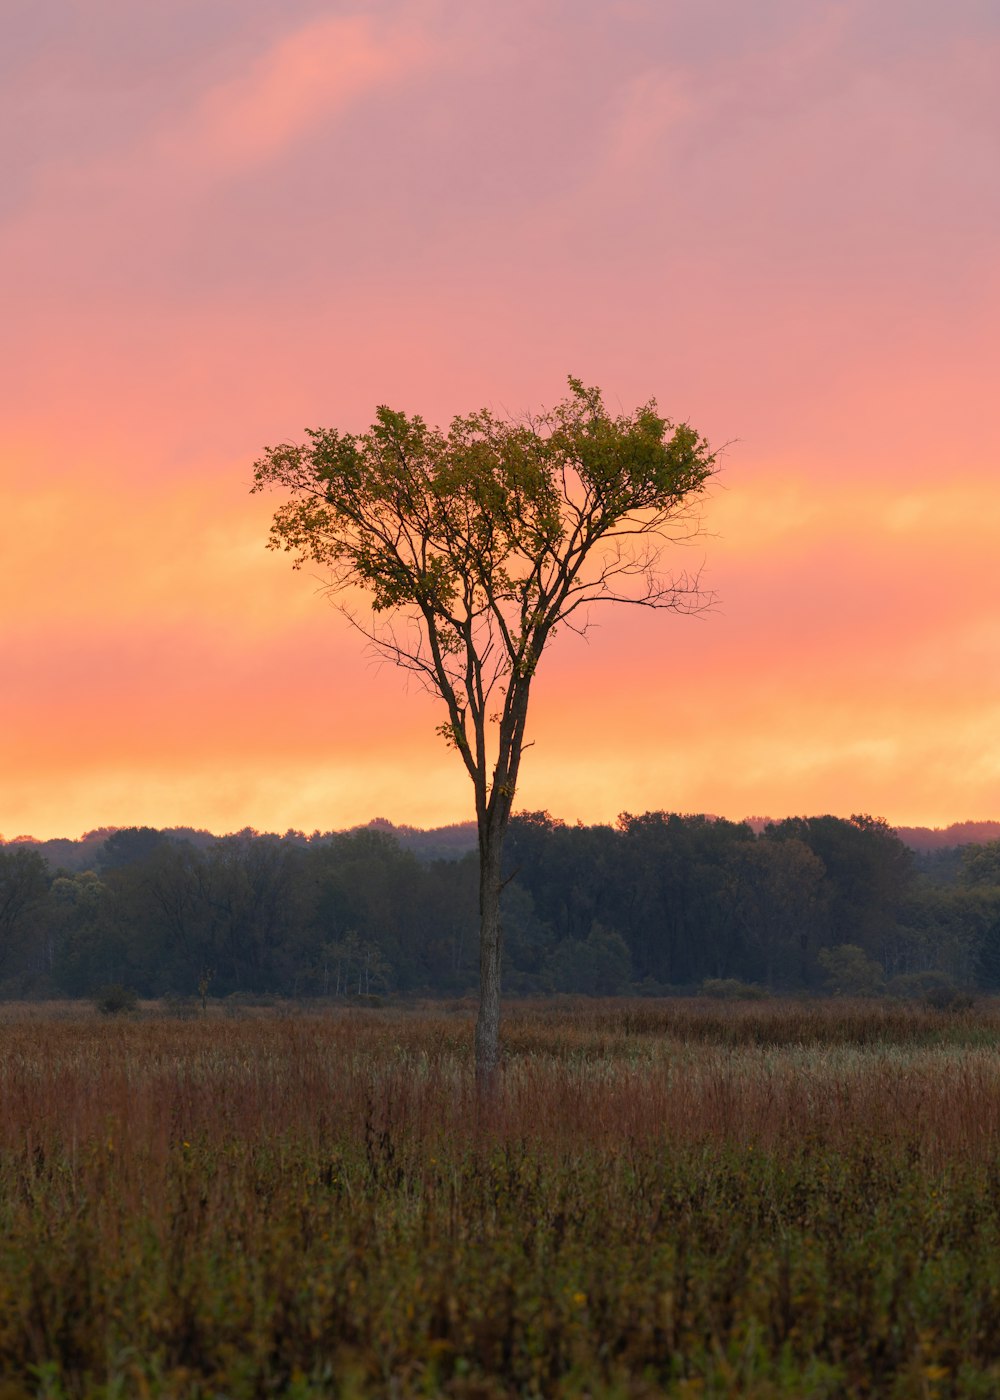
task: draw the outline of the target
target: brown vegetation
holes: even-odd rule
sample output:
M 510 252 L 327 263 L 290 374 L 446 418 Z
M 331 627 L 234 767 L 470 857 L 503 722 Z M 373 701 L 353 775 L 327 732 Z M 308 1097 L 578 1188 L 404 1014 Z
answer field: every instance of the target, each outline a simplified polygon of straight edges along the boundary
M 220 1014 L 181 1020 L 153 1014 L 111 1020 L 74 1008 L 4 1008 L 0 1016 L 0 1373 L 11 1379 L 4 1396 L 459 1394 L 988 1395 L 1000 1384 L 1000 1110 L 999 1011 L 992 1004 L 959 1015 L 873 1003 L 618 1002 L 517 1006 L 507 1022 L 503 1095 L 485 1110 L 476 1109 L 471 1008 Z

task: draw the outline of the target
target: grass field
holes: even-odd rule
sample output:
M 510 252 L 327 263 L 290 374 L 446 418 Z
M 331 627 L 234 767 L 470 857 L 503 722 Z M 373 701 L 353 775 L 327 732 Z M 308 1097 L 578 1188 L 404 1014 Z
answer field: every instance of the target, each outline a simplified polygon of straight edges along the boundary
M 77 1007 L 0 1007 L 0 1400 L 29 1396 L 620 1396 L 998 1396 L 1000 1378 L 1000 1008 L 988 1004 L 957 1014 L 871 1003 L 610 1002 L 517 1005 L 506 1016 L 503 1093 L 486 1109 L 476 1108 L 468 1006 L 308 1013 L 290 1009 L 173 1019 L 146 1007 L 138 1019 L 104 1019 Z

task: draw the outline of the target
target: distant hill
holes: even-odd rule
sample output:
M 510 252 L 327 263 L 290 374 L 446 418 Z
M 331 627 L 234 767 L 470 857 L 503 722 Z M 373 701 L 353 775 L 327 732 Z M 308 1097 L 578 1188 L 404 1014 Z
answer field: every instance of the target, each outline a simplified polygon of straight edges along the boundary
M 983 844 L 1000 839 L 1000 821 L 983 820 L 955 823 L 943 828 L 897 826 L 893 829 L 902 841 L 913 850 L 923 853 L 953 848 L 971 844 Z M 758 835 L 775 819 L 759 816 L 751 816 L 744 819 Z
M 350 829 L 380 831 L 394 838 L 402 848 L 413 852 L 420 860 L 459 859 L 477 846 L 477 835 L 475 822 L 458 823 L 428 830 L 397 824 L 379 816 L 366 824 Z M 107 839 L 120 829 L 115 827 L 102 827 L 86 833 L 78 839 L 60 838 L 41 840 L 25 835 L 7 841 L 0 835 L 0 846 L 27 846 L 40 852 L 53 870 L 79 871 L 98 868 L 100 853 Z M 167 835 L 202 848 L 211 845 L 218 837 L 206 830 L 179 827 L 163 829 Z M 327 839 L 341 832 L 314 833 L 311 838 L 300 832 L 288 831 L 282 839 L 303 844 Z
M 425 830 L 405 825 L 397 826 L 385 818 L 379 817 L 354 830 L 376 830 L 394 836 L 401 847 L 411 851 L 422 860 L 458 859 L 477 847 L 477 830 L 475 822 L 457 823 L 434 829 Z
M 413 852 L 420 860 L 459 859 L 477 847 L 476 823 L 469 821 L 426 830 L 407 825 L 396 825 L 386 818 L 378 817 L 351 829 L 355 831 L 372 830 L 392 836 L 402 848 Z M 29 836 L 18 836 L 7 842 L 0 835 L 0 846 L 26 845 L 38 850 L 46 859 L 53 870 L 79 871 L 97 866 L 99 853 L 105 842 L 119 828 L 103 827 L 86 833 L 78 839 L 62 838 L 39 840 Z M 894 829 L 903 842 L 917 852 L 925 853 L 1000 840 L 1000 821 L 983 820 L 954 823 L 944 828 L 912 827 L 899 826 Z M 167 834 L 200 847 L 210 845 L 217 837 L 210 832 L 184 827 L 165 829 Z M 301 832 L 288 831 L 282 839 L 304 844 L 342 834 L 337 832 L 315 833 L 310 837 Z M 759 834 L 772 819 L 755 815 L 744 820 Z
M 1000 840 L 1000 822 L 987 820 L 954 823 L 945 828 L 909 827 L 895 827 L 896 833 L 905 844 L 920 852 L 927 852 L 971 844 L 980 844 Z
M 85 833 L 79 839 L 59 838 L 41 840 L 28 836 L 19 836 L 7 842 L 0 835 L 0 846 L 29 846 L 41 853 L 52 870 L 63 870 L 74 872 L 97 868 L 99 854 L 108 838 L 122 828 L 103 827 Z M 210 832 L 184 827 L 164 829 L 169 835 L 181 840 L 187 840 L 200 848 L 209 845 L 217 838 Z

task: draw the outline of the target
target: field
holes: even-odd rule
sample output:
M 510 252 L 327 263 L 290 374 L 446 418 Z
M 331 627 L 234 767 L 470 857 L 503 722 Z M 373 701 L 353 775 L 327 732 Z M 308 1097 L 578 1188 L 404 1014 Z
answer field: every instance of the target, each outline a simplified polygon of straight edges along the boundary
M 476 1107 L 469 1006 L 305 1012 L 292 1008 L 172 1017 L 147 1007 L 136 1019 L 102 1018 L 86 1008 L 0 1007 L 0 1400 L 22 1397 L 509 1396 L 996 1397 L 1000 1387 L 1000 1009 L 990 1003 L 959 1013 L 866 1003 L 603 1002 L 515 1005 L 506 1016 L 504 1086 L 494 1104 Z

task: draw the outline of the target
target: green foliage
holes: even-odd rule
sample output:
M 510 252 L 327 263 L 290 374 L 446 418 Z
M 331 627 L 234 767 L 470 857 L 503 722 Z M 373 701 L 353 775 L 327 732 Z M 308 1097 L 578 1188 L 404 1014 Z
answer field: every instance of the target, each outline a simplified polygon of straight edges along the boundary
M 857 814 L 848 821 L 831 816 L 788 819 L 765 828 L 765 839 L 782 841 L 792 839 L 802 842 L 822 861 L 829 884 L 831 943 L 857 943 L 869 956 L 888 964 L 892 950 L 885 947 L 886 930 L 896 924 L 898 911 L 913 884 L 914 856 L 883 819 Z
M 991 901 L 990 917 L 981 931 L 979 938 L 970 940 L 973 944 L 973 958 L 975 969 L 975 980 L 979 986 L 992 990 L 1000 988 L 1000 899 Z
M 545 963 L 544 973 L 553 991 L 591 995 L 614 995 L 625 991 L 631 980 L 631 960 L 627 945 L 618 933 L 594 921 L 586 939 L 565 939 L 554 948 Z
M 782 840 L 735 841 L 724 857 L 726 882 L 722 895 L 725 909 L 741 933 L 748 962 L 768 985 L 794 985 L 807 979 L 808 958 L 823 932 L 830 901 L 830 887 L 824 862 L 800 839 L 792 837 Z
M 308 431 L 306 444 L 271 447 L 255 465 L 255 490 L 274 485 L 292 490 L 294 498 L 277 512 L 272 533 L 273 546 L 295 552 L 298 560 L 330 567 L 338 581 L 349 579 L 369 587 L 377 611 L 412 605 L 433 615 L 448 633 L 450 606 L 469 591 L 470 614 L 502 604 L 513 605 L 529 634 L 545 623 L 548 602 L 538 564 L 584 544 L 578 532 L 584 518 L 598 538 L 610 534 L 636 513 L 671 514 L 708 483 L 715 461 L 694 430 L 661 417 L 651 402 L 631 416 L 611 416 L 597 391 L 571 379 L 571 397 L 527 423 L 513 423 L 484 410 L 454 419 L 447 432 L 430 428 L 423 419 L 381 407 L 369 432 L 359 435 L 322 429 Z M 565 472 L 579 483 L 583 499 L 566 489 Z
M 962 883 L 972 886 L 985 886 L 1000 887 L 1000 839 L 980 845 L 970 845 L 963 850 L 960 877 Z
M 30 847 L 15 845 L 11 847 L 0 847 L 0 974 L 8 971 L 15 960 L 27 926 L 45 893 L 49 882 L 46 864 L 42 856 Z
M 934 883 L 912 870 L 900 877 L 891 900 L 873 875 L 888 844 L 881 833 L 829 818 L 797 824 L 798 834 L 754 833 L 744 824 L 663 813 L 624 816 L 617 826 L 571 827 L 540 813 L 516 816 L 510 829 L 503 905 L 506 991 L 513 995 L 578 991 L 597 994 L 638 988 L 692 992 L 708 979 L 762 985 L 773 991 L 823 987 L 822 951 L 853 944 L 883 970 L 891 995 L 909 995 L 907 978 L 940 977 L 959 990 L 1000 988 L 1000 886 Z M 117 844 L 113 861 L 91 851 L 102 872 L 48 873 L 38 852 L 17 850 L 21 867 L 36 872 L 6 942 L 5 994 L 92 996 L 103 985 L 121 982 L 145 997 L 224 998 L 235 992 L 260 996 L 345 998 L 360 995 L 463 994 L 474 986 L 477 972 L 478 868 L 474 852 L 455 859 L 420 859 L 383 828 L 341 834 L 181 838 L 165 832 Z M 615 932 L 614 950 L 605 957 L 590 938 L 595 927 Z M 808 841 L 837 852 L 833 874 Z M 856 937 L 846 910 L 867 933 Z M 858 852 L 861 877 L 847 856 Z
M 910 1001 L 926 1001 L 931 997 L 952 999 L 959 990 L 953 980 L 946 974 L 939 971 L 930 970 L 897 975 L 888 981 L 886 990 L 890 996 Z
M 154 828 L 144 827 L 130 827 L 116 830 L 109 835 L 100 849 L 97 862 L 101 873 L 123 868 L 136 862 L 145 861 L 169 839 L 166 834 Z
M 843 944 L 832 948 L 822 949 L 819 954 L 819 961 L 824 971 L 827 988 L 833 995 L 866 996 L 874 995 L 884 987 L 884 973 L 880 965 L 866 955 L 862 948 L 853 944 Z
M 138 1008 L 138 998 L 136 993 L 133 989 L 117 984 L 112 984 L 100 989 L 94 1000 L 95 1007 L 104 1016 L 132 1015 Z
M 974 999 L 970 994 L 947 986 L 938 986 L 930 989 L 925 996 L 924 1001 L 926 1005 L 938 1011 L 959 1012 L 966 1012 L 974 1006 Z

